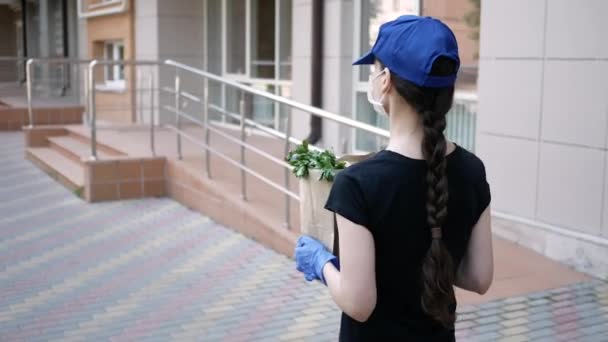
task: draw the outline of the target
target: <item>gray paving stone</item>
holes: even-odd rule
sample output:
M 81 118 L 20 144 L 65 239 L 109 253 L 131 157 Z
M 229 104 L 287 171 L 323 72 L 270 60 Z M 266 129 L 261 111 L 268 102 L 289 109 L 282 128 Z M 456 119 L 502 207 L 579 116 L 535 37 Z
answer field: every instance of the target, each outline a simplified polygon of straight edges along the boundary
M 484 333 L 498 331 L 504 328 L 501 324 L 497 323 L 493 323 L 489 324 L 479 325 L 473 328 L 474 333 L 477 334 L 482 334 Z
M 528 303 L 530 306 L 545 305 L 550 304 L 551 302 L 549 299 L 545 298 L 540 298 L 529 301 Z
M 552 336 L 547 336 L 539 338 L 534 340 L 534 342 L 555 342 L 556 340 L 556 336 L 554 335 L 550 335 Z
M 534 321 L 527 324 L 529 325 L 527 325 L 530 329 L 531 330 L 536 330 L 540 329 L 554 326 L 556 323 L 551 320 L 547 319 L 541 319 L 543 320 Z
M 484 317 L 496 315 L 502 312 L 500 311 L 503 311 L 496 308 L 492 308 L 490 309 L 486 309 L 477 311 L 477 315 L 480 317 Z
M 543 311 L 531 314 L 530 314 L 527 316 L 528 320 L 532 323 L 540 320 L 544 320 L 551 319 L 552 317 L 552 313 L 551 315 L 550 311 Z
M 608 321 L 604 323 L 590 326 L 582 328 L 583 335 L 592 335 L 600 333 L 604 333 L 608 331 Z
M 476 319 L 476 323 L 482 325 L 499 322 L 504 320 L 499 316 L 497 315 L 487 315 Z
M 504 302 L 501 300 L 497 301 L 496 301 L 485 303 L 478 305 L 479 309 L 484 309 L 495 308 L 500 307 L 504 305 Z
M 471 341 L 480 342 L 486 342 L 495 341 L 499 338 L 503 336 L 502 335 L 496 332 L 489 332 L 481 334 L 470 338 Z
M 528 336 L 533 339 L 542 338 L 548 336 L 550 336 L 554 334 L 554 330 L 550 328 L 541 328 L 543 329 L 538 329 L 528 332 L 527 335 Z
M 475 320 L 478 316 L 474 313 L 469 313 L 465 314 L 458 314 L 457 316 L 457 320 L 460 321 Z
M 608 342 L 608 334 L 603 333 L 600 333 L 596 334 L 583 336 L 578 338 L 578 342 Z

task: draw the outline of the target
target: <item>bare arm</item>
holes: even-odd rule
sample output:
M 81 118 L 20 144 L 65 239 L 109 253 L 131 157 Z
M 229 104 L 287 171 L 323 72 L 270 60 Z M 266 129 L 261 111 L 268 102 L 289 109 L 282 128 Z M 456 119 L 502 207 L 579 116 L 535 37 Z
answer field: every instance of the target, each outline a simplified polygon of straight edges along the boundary
M 491 210 L 489 205 L 484 211 L 472 231 L 471 237 L 465 254 L 456 274 L 455 285 L 465 290 L 472 291 L 481 294 L 486 293 L 492 282 L 494 269 L 492 239 L 491 226 Z
M 326 282 L 332 297 L 341 310 L 354 319 L 360 322 L 364 322 L 369 318 L 375 307 L 377 298 L 375 267 L 375 247 L 373 237 L 365 227 L 358 225 L 337 214 L 338 232 L 339 230 L 340 270 L 339 272 L 332 263 L 327 263 L 323 270 Z

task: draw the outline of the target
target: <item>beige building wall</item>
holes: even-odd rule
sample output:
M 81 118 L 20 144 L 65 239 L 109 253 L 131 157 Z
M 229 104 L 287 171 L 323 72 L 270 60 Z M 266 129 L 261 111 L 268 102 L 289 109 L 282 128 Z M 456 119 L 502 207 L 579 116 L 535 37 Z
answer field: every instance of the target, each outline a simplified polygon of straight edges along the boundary
M 485 161 L 493 193 L 493 208 L 498 212 L 497 232 L 551 257 L 568 263 L 595 276 L 608 278 L 608 175 L 607 171 L 608 120 L 608 46 L 606 42 L 608 2 L 600 0 L 583 0 L 575 2 L 564 0 L 484 0 L 482 4 L 477 152 Z M 518 25 L 513 25 L 513 18 L 517 18 Z
M 86 29 L 87 35 L 88 58 L 104 59 L 104 42 L 111 41 L 122 41 L 124 45 L 124 60 L 133 60 L 135 56 L 134 27 L 134 8 L 132 0 L 128 0 L 129 4 L 125 12 L 92 17 L 87 19 Z M 134 68 L 126 66 L 125 71 L 125 89 L 121 91 L 98 88 L 96 100 L 98 120 L 122 123 L 131 123 L 134 119 L 134 96 L 133 89 L 135 77 Z M 102 84 L 105 79 L 102 66 L 98 66 L 96 70 L 96 78 L 97 84 Z M 83 8 L 89 11 L 120 6 L 117 4 L 91 9 L 87 3 L 99 3 L 99 1 L 85 1 Z

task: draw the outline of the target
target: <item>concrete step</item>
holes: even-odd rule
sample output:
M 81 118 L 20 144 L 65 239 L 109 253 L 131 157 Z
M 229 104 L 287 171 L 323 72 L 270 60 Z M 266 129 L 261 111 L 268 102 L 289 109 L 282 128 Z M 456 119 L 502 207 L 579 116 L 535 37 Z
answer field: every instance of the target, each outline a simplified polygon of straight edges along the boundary
M 77 163 L 82 164 L 82 158 L 88 158 L 91 154 L 90 142 L 86 142 L 72 135 L 48 137 L 49 147 L 57 151 L 66 157 Z M 102 149 L 98 149 L 98 158 L 113 158 L 116 154 L 108 152 Z
M 31 147 L 26 149 L 26 158 L 31 161 L 52 177 L 71 190 L 77 192 L 81 196 L 83 190 L 85 181 L 84 168 L 82 165 L 67 157 L 60 152 L 50 147 Z

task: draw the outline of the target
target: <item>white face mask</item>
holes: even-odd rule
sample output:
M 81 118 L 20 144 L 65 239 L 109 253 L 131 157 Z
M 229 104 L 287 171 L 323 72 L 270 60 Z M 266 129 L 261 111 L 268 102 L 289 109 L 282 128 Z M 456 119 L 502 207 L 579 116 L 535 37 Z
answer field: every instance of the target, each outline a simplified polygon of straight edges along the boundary
M 384 69 L 374 76 L 370 75 L 368 83 L 368 87 L 367 96 L 368 101 L 373 107 L 376 112 L 381 115 L 389 115 L 385 110 L 383 104 L 382 106 L 382 101 L 384 97 L 384 93 L 378 100 L 374 99 L 373 92 L 373 81 L 386 72 L 388 72 L 388 68 L 384 68 Z

